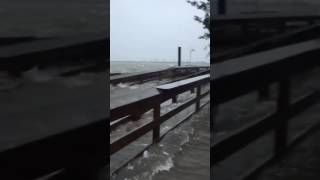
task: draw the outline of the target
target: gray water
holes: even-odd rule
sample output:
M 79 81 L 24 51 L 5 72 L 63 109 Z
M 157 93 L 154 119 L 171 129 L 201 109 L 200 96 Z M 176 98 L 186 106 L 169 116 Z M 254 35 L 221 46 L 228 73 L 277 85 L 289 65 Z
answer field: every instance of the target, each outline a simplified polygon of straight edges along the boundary
M 109 18 L 107 18 L 108 11 L 107 1 L 103 0 L 27 0 L 29 1 L 21 0 L 2 0 L 0 8 L 0 21 L 2 22 L 0 30 L 0 36 L 4 37 L 11 36 L 68 36 L 76 34 L 89 33 L 105 33 L 109 31 Z
M 159 70 L 177 66 L 177 62 L 172 62 L 174 61 L 169 62 L 153 61 L 111 61 L 110 64 L 110 73 L 133 73 L 146 72 Z M 186 62 L 182 61 L 182 66 L 209 66 L 209 63 L 196 61 L 197 62 Z

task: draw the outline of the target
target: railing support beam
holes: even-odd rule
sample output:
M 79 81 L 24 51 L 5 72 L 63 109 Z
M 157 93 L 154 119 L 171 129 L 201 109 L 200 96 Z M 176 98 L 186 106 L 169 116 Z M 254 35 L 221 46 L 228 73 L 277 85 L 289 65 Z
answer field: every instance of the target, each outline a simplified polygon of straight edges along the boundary
M 274 150 L 275 156 L 279 156 L 280 155 L 286 150 L 288 142 L 288 118 L 287 113 L 286 113 L 289 108 L 290 100 L 290 80 L 288 79 L 284 79 L 279 82 L 279 88 L 277 104 L 277 111 L 281 114 L 279 118 L 279 123 L 275 131 L 275 143 Z
M 153 143 L 158 143 L 160 140 L 160 104 L 156 106 L 155 106 L 153 110 L 153 119 L 154 123 L 153 136 Z
M 196 111 L 199 111 L 200 109 L 200 104 L 201 98 L 200 100 L 201 92 L 201 86 L 200 84 L 197 88 L 197 92 L 196 97 L 197 98 L 196 105 Z
M 270 87 L 267 85 L 260 87 L 258 91 L 258 99 L 259 101 L 263 101 L 270 98 Z

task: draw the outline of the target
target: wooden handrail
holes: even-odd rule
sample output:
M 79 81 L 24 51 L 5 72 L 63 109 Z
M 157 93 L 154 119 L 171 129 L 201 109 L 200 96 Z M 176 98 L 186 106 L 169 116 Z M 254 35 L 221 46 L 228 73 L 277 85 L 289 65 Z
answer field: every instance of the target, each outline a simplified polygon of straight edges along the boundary
M 159 141 L 161 137 L 160 132 L 160 125 L 178 113 L 182 111 L 193 104 L 195 104 L 198 111 L 200 108 L 200 100 L 206 96 L 209 95 L 209 91 L 201 93 L 201 85 L 209 84 L 210 76 L 209 74 L 201 76 L 179 81 L 165 85 L 158 86 L 159 91 L 154 95 L 150 97 L 136 101 L 123 107 L 119 107 L 111 110 L 111 123 L 117 119 L 129 116 L 133 113 L 137 113 L 131 109 L 137 109 L 134 107 L 139 107 L 141 115 L 142 114 L 152 109 L 153 109 L 153 120 L 132 131 L 117 139 L 111 142 L 110 143 L 110 155 L 112 155 L 131 143 L 148 132 L 153 131 L 153 142 L 155 143 Z M 160 115 L 161 104 L 167 100 L 171 99 L 185 92 L 189 91 L 197 87 L 197 92 L 196 97 L 184 103 L 178 107 L 171 111 L 164 114 L 165 115 Z M 118 113 L 120 108 L 122 112 L 115 117 L 117 118 L 112 118 L 112 114 Z
M 271 48 L 279 47 L 297 43 L 300 42 L 305 41 L 311 38 L 315 38 L 313 37 L 318 34 L 320 27 L 320 25 L 314 25 L 310 26 L 301 28 L 277 35 L 270 37 L 265 38 L 261 40 L 256 41 L 247 45 L 239 47 L 240 48 L 234 48 L 230 50 L 221 52 L 222 53 L 216 53 L 214 57 L 214 61 L 215 63 L 224 61 L 254 53 L 255 53 L 268 50 Z
M 213 143 L 211 146 L 211 167 L 227 158 L 271 130 L 275 130 L 274 144 L 275 142 L 274 155 L 275 159 L 288 149 L 289 144 L 288 139 L 288 123 L 290 118 L 299 113 L 304 111 L 319 99 L 319 92 L 314 92 L 303 97 L 290 104 L 290 80 L 292 76 L 313 68 L 320 65 L 319 56 L 320 58 L 320 43 L 317 39 L 270 50 L 215 64 L 211 68 L 211 86 L 213 90 L 211 96 L 211 107 L 217 106 L 224 103 L 254 91 L 258 91 L 269 86 L 274 82 L 278 83 L 278 91 L 277 108 L 276 112 L 269 114 L 265 117 L 246 126 L 240 129 L 223 139 Z
M 239 23 L 237 24 L 252 23 L 266 23 L 270 22 L 274 23 L 278 22 L 299 21 L 310 21 L 312 22 L 320 19 L 320 15 L 308 14 L 303 13 L 305 14 L 281 13 L 276 13 L 272 14 L 246 14 L 238 15 L 240 14 L 228 15 L 224 15 L 216 16 L 212 19 L 212 23 L 216 26 L 231 24 L 233 25 Z
M 211 77 L 207 74 L 208 75 L 203 75 L 198 77 L 192 78 L 190 78 L 191 82 L 186 82 L 186 80 L 183 80 L 172 83 L 162 86 L 158 86 L 159 90 L 159 91 L 153 89 L 149 90 L 145 90 L 148 92 L 143 92 L 143 94 L 147 94 L 149 95 L 143 97 L 143 98 L 137 100 L 117 107 L 111 107 L 110 112 L 111 116 L 110 117 L 110 121 L 111 123 L 118 120 L 119 119 L 138 112 L 139 113 L 143 113 L 149 111 L 147 110 L 151 110 L 154 105 L 155 104 L 162 103 L 170 99 L 179 94 L 183 93 L 192 89 L 196 87 L 200 84 L 204 84 L 209 82 L 210 78 Z M 178 85 L 174 88 L 169 89 L 167 90 L 171 92 L 163 92 L 161 91 L 166 91 L 161 87 L 168 86 L 173 86 L 173 83 L 174 84 Z

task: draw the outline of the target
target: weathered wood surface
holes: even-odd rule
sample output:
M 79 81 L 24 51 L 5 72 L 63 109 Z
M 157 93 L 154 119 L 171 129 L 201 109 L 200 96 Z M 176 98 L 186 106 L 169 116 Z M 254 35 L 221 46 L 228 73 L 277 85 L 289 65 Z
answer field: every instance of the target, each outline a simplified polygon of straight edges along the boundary
M 265 65 L 289 61 L 288 64 L 294 65 L 301 64 L 306 64 L 315 60 L 310 57 L 308 58 L 305 57 L 310 53 L 314 56 L 315 51 L 320 51 L 320 39 L 315 40 L 311 40 L 309 41 L 277 48 L 257 53 L 252 54 L 247 56 L 236 58 L 226 61 L 228 62 L 223 62 L 211 65 L 211 79 L 218 79 L 224 77 L 222 76 L 227 76 L 234 75 L 238 73 L 243 72 L 247 70 L 256 68 L 261 67 Z M 283 73 L 290 72 L 286 70 L 288 70 L 297 66 L 286 66 L 288 67 L 283 66 L 282 69 Z
M 216 52 L 214 56 L 214 61 L 215 63 L 247 55 L 254 53 L 260 52 L 276 48 L 277 47 L 285 46 L 301 42 L 308 40 L 313 39 L 318 36 L 320 25 L 313 25 L 305 27 L 304 27 L 293 30 L 268 37 L 261 39 L 263 40 L 258 40 L 242 46 L 240 47 L 231 48 L 230 50 L 224 50 L 220 52 Z
M 284 78 L 296 73 L 309 69 L 309 68 L 319 64 L 318 58 L 320 54 L 320 41 L 317 39 L 291 45 L 257 53 L 250 55 L 211 65 L 211 86 L 214 90 L 214 93 L 210 96 L 215 99 L 214 103 L 221 103 L 254 90 L 262 86 L 277 81 L 280 77 Z
M 0 47 L 3 46 L 5 46 L 19 43 L 31 41 L 39 39 L 40 38 L 38 38 L 34 36 L 29 36 L 19 37 L 15 37 L 11 36 L 13 37 L 0 37 Z
M 108 40 L 105 35 L 101 34 L 83 34 L 82 36 L 60 37 L 41 39 L 30 41 L 22 42 L 18 44 L 14 44 L 0 47 L 0 70 L 17 69 L 21 69 L 28 68 L 34 65 L 39 65 L 51 63 L 54 64 L 60 62 L 65 62 L 75 60 L 79 61 L 84 58 L 96 58 L 95 62 L 99 60 L 100 62 L 103 57 L 107 61 L 108 47 Z
M 165 91 L 175 90 L 175 89 L 187 86 L 191 84 L 195 84 L 193 83 L 197 82 L 201 81 L 200 82 L 204 80 L 208 80 L 210 79 L 210 75 L 208 73 L 207 75 L 203 75 L 192 78 L 187 79 L 176 82 L 171 83 L 158 86 L 157 87 L 158 90 Z
M 238 14 L 218 15 L 214 16 L 212 20 L 214 24 L 219 26 L 220 25 L 234 24 L 239 23 L 237 24 L 246 23 L 265 23 L 269 22 L 275 23 L 279 22 L 296 21 L 308 21 L 319 20 L 320 18 L 320 14 L 299 13 L 267 13 L 263 14 Z
M 272 158 L 280 157 L 289 147 L 287 130 L 289 119 L 295 115 L 304 111 L 316 102 L 315 100 L 319 100 L 318 91 L 294 101 L 290 97 L 290 80 L 292 76 L 320 65 L 318 59 L 320 55 L 320 44 L 318 39 L 277 48 L 250 55 L 211 65 L 211 105 L 215 106 L 226 102 L 250 92 L 256 91 L 260 88 L 269 85 L 274 82 L 279 83 L 277 101 L 277 111 L 269 116 L 250 124 L 220 141 L 214 142 L 211 148 L 211 153 L 216 155 L 211 157 L 212 166 L 228 157 L 238 150 L 243 148 L 254 140 L 260 137 L 269 129 L 275 129 L 274 143 L 275 147 Z M 270 161 L 270 157 L 267 160 L 255 167 L 253 171 L 248 174 L 248 177 L 257 170 Z
M 23 87 L 10 91 L 1 91 L 0 94 L 1 99 L 0 106 L 2 110 L 0 114 L 0 166 L 16 171 L 27 179 L 31 179 L 62 168 L 70 166 L 82 166 L 87 163 L 91 164 L 101 160 L 106 162 L 107 139 L 105 124 L 109 115 L 107 109 L 107 96 L 105 78 L 105 73 L 100 73 L 90 83 L 80 86 L 72 86 L 72 84 L 57 80 L 44 83 L 26 83 Z M 1 169 L 1 174 L 4 169 Z
M 153 143 L 157 143 L 160 139 L 160 125 L 167 120 L 180 112 L 195 103 L 197 110 L 200 110 L 200 100 L 209 94 L 209 90 L 201 95 L 200 88 L 201 86 L 209 83 L 209 74 L 197 77 L 179 81 L 175 82 L 175 87 L 170 92 L 164 91 L 166 92 L 161 91 L 154 95 L 138 100 L 134 102 L 125 104 L 121 106 L 115 108 L 111 108 L 110 125 L 112 128 L 112 123 L 119 119 L 124 118 L 137 114 L 142 114 L 152 109 L 154 114 L 153 120 L 144 124 L 138 128 L 115 140 L 111 142 L 110 147 L 110 155 L 112 155 L 131 143 L 148 132 L 153 130 Z M 178 95 L 195 88 L 197 88 L 197 96 L 181 105 L 173 110 L 161 116 L 160 113 L 161 104 L 165 101 Z M 185 121 L 188 117 L 184 119 Z

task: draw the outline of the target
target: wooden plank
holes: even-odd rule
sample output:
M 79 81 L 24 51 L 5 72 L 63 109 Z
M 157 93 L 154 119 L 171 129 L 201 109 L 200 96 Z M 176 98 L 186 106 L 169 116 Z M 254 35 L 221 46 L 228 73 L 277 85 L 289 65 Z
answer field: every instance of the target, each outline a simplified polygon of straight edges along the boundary
M 278 80 L 279 77 L 288 76 L 295 73 L 298 73 L 319 65 L 318 57 L 320 56 L 320 43 L 318 39 L 274 49 L 250 55 L 211 65 L 211 87 L 215 90 L 212 95 L 213 103 L 216 104 L 222 103 L 239 96 L 250 92 L 260 87 Z
M 6 46 L 14 44 L 19 44 L 19 43 L 37 40 L 40 39 L 34 36 L 19 36 L 15 37 L 13 36 L 11 37 L 0 37 L 0 47 L 2 46 Z
M 211 148 L 211 166 L 215 165 L 216 164 L 225 159 L 245 146 L 263 135 L 267 132 L 271 130 L 276 124 L 277 123 L 276 118 L 276 114 L 269 114 L 261 119 L 249 124 L 233 133 L 226 138 L 218 142 L 214 143 L 214 144 Z
M 227 137 L 213 144 L 211 148 L 211 153 L 215 155 L 211 157 L 211 166 L 212 166 L 218 163 L 244 147 L 250 143 L 257 139 L 275 127 L 279 123 L 277 118 L 284 117 L 280 114 L 285 112 L 277 112 L 272 114 L 267 115 L 259 120 L 256 121 L 249 124 L 244 127 L 239 129 Z M 318 93 L 311 93 L 297 99 L 289 108 L 285 114 L 290 115 L 286 117 L 289 118 L 302 112 L 315 103 L 315 99 L 318 95 Z
M 296 57 L 300 55 L 304 54 L 308 52 L 312 52 L 320 49 L 320 39 L 311 40 L 291 45 L 280 47 L 265 51 L 253 54 L 238 58 L 230 59 L 231 61 L 218 63 L 211 66 L 211 72 L 215 74 L 210 77 L 214 78 L 218 78 L 224 76 L 235 74 L 246 70 L 253 69 L 260 67 L 264 65 L 271 64 L 277 62 L 286 60 L 289 58 Z M 295 64 L 291 61 L 289 61 L 288 64 Z
M 320 15 L 316 14 L 301 13 L 269 13 L 267 14 L 237 14 L 221 15 L 217 15 L 212 18 L 213 24 L 217 26 L 222 25 L 233 24 L 240 23 L 238 24 L 247 23 L 262 23 L 275 22 L 296 21 L 303 21 L 318 20 L 320 19 Z
M 197 101 L 197 98 L 194 98 L 190 100 L 181 105 L 169 112 L 161 116 L 160 120 L 161 122 L 162 123 L 171 118 L 182 111 L 187 108 L 193 104 Z M 206 96 L 211 92 L 208 91 L 204 93 L 198 98 L 201 99 Z
M 112 155 L 120 150 L 131 143 L 136 140 L 143 135 L 144 135 L 149 132 L 150 132 L 150 130 L 154 128 L 155 124 L 155 121 L 151 121 L 138 128 L 134 130 L 122 137 L 118 139 L 113 141 L 114 142 L 110 142 L 110 155 Z
M 278 47 L 284 46 L 300 42 L 305 41 L 311 38 L 313 39 L 318 36 L 318 32 L 320 27 L 320 25 L 314 25 L 306 27 L 305 27 L 285 33 L 284 33 L 253 42 L 247 45 L 243 46 L 219 53 L 214 54 L 215 62 L 215 63 L 231 59 L 250 54 L 268 50 Z
M 288 121 L 286 111 L 288 111 L 290 102 L 290 81 L 287 77 L 279 82 L 278 92 L 277 107 L 277 111 L 282 115 L 279 119 L 278 126 L 276 127 L 274 139 L 275 144 L 274 149 L 274 153 L 278 156 L 285 152 L 288 144 Z
M 160 125 L 161 127 L 160 119 L 161 107 L 159 103 L 158 105 L 156 105 L 153 109 L 153 119 L 155 126 L 153 130 L 153 143 L 156 143 L 160 141 Z
M 110 114 L 111 112 L 110 120 L 111 122 L 116 121 L 120 118 L 130 115 L 137 112 L 140 113 L 146 112 L 146 111 L 151 109 L 156 103 L 161 103 L 167 100 L 192 88 L 204 83 L 209 82 L 209 74 L 204 75 L 194 78 L 190 78 L 193 80 L 187 81 L 183 80 L 177 83 L 171 83 L 176 85 L 174 88 L 159 92 L 158 90 L 152 88 L 141 92 L 141 91 L 136 94 L 132 94 L 130 97 L 122 99 L 111 99 L 112 104 L 110 106 Z
M 187 79 L 171 83 L 158 86 L 157 87 L 158 90 L 163 91 L 170 91 L 170 90 L 172 91 L 178 88 L 180 88 L 188 85 L 195 84 L 193 83 L 205 80 L 209 80 L 210 76 L 209 74 L 205 74 L 207 75 L 203 75 Z
M 32 41 L 0 47 L 0 70 L 15 69 L 22 69 L 29 68 L 30 66 L 69 61 L 75 60 L 79 61 L 79 58 L 86 58 L 90 57 L 101 58 L 107 59 L 108 53 L 108 40 L 105 35 L 95 34 L 85 34 L 84 36 L 66 37 L 39 39 Z M 101 59 L 97 59 L 97 61 L 101 61 Z
M 112 122 L 118 120 L 118 119 L 138 112 L 138 113 L 142 113 L 147 111 L 151 109 L 155 105 L 153 104 L 161 103 L 170 98 L 166 97 L 157 91 L 155 90 L 149 90 L 147 91 L 142 91 L 146 93 L 139 93 L 141 97 L 137 97 L 133 94 L 132 101 L 130 98 L 129 102 L 125 102 L 125 101 L 129 99 L 125 99 L 122 101 L 115 107 L 110 106 L 110 121 Z
M 60 169 L 72 167 L 75 168 L 79 168 L 87 166 L 94 166 L 106 164 L 108 156 L 104 153 L 107 151 L 107 143 L 108 139 L 106 135 L 106 128 L 105 126 L 106 118 L 95 123 L 78 128 L 45 138 L 17 147 L 0 152 L 0 167 L 6 167 L 6 169 L 1 169 L 0 172 L 2 175 L 4 170 L 10 170 L 19 174 L 20 176 L 30 180 L 47 174 Z

